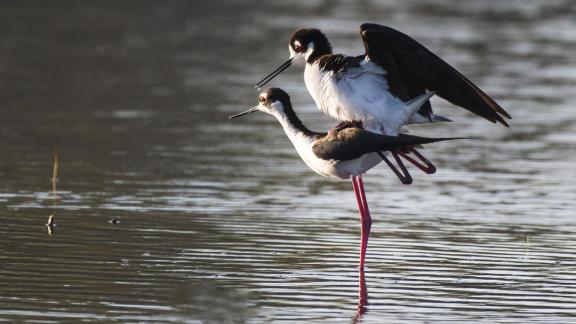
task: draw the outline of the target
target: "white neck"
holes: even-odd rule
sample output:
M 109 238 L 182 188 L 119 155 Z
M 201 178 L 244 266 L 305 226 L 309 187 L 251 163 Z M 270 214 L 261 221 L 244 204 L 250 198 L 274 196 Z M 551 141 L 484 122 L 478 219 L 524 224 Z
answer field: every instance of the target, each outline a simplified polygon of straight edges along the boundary
M 274 112 L 273 114 L 275 118 L 279 121 L 283 128 L 287 136 L 291 138 L 297 136 L 302 137 L 306 137 L 302 131 L 298 129 L 293 125 L 285 114 L 278 112 Z
M 296 149 L 300 156 L 304 161 L 308 163 L 307 158 L 311 149 L 311 145 L 315 139 L 311 136 L 306 135 L 303 131 L 298 129 L 291 123 L 286 115 L 279 112 L 274 112 L 273 114 L 275 118 L 279 121 L 283 128 L 285 133 L 288 137 Z

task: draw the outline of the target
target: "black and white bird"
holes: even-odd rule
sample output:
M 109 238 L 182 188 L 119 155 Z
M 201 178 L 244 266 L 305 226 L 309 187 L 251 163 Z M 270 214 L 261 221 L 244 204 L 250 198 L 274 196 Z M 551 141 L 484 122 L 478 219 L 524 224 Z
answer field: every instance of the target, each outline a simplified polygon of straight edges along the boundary
M 360 123 L 350 123 L 344 127 L 334 128 L 326 133 L 314 132 L 305 127 L 293 110 L 289 95 L 281 89 L 271 88 L 262 92 L 259 97 L 259 104 L 251 109 L 241 113 L 231 116 L 230 119 L 260 111 L 273 115 L 279 121 L 288 137 L 303 161 L 314 171 L 322 176 L 341 179 L 351 179 L 358 203 L 362 222 L 362 239 L 361 246 L 360 267 L 363 268 L 371 222 L 368 206 L 361 176 L 384 159 L 383 152 L 409 149 L 412 146 L 454 139 L 456 138 L 429 138 L 403 134 L 396 136 L 382 135 L 367 131 L 362 128 Z M 425 95 L 411 101 L 409 106 L 413 113 L 429 99 L 430 95 Z
M 360 32 L 365 48 L 365 54 L 358 56 L 348 56 L 332 53 L 332 48 L 326 36 L 319 29 L 299 29 L 292 33 L 289 43 L 290 58 L 278 68 L 256 85 L 258 89 L 267 83 L 293 63 L 305 61 L 304 77 L 307 88 L 320 110 L 341 122 L 361 121 L 366 129 L 380 134 L 397 135 L 406 122 L 398 116 L 408 101 L 430 91 L 450 102 L 490 121 L 508 126 L 505 118 L 512 118 L 506 111 L 468 79 L 447 63 L 418 42 L 406 35 L 389 27 L 368 23 L 360 26 Z M 447 118 L 434 114 L 430 102 L 426 102 L 406 123 L 427 123 L 437 121 L 450 121 Z

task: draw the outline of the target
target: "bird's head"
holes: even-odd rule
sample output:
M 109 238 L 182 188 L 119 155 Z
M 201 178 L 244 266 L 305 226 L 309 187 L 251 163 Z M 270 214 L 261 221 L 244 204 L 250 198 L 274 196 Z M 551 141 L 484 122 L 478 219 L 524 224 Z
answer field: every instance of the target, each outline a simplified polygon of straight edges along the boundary
M 286 69 L 293 63 L 306 62 L 311 64 L 319 57 L 323 55 L 332 53 L 332 48 L 327 38 L 320 30 L 311 28 L 303 28 L 297 30 L 292 33 L 289 42 L 290 58 L 282 64 L 275 70 L 256 84 L 255 88 L 259 89 L 269 82 Z
M 279 88 L 270 88 L 261 92 L 259 96 L 259 104 L 256 106 L 246 111 L 229 117 L 231 119 L 239 117 L 255 112 L 259 111 L 267 113 L 275 116 L 291 114 L 292 108 L 290 98 L 288 94 L 283 90 Z
M 303 28 L 295 31 L 291 34 L 289 43 L 290 59 L 294 62 L 305 61 L 309 63 L 313 63 L 314 59 L 322 55 L 332 53 L 332 48 L 327 38 L 320 30 L 312 28 Z

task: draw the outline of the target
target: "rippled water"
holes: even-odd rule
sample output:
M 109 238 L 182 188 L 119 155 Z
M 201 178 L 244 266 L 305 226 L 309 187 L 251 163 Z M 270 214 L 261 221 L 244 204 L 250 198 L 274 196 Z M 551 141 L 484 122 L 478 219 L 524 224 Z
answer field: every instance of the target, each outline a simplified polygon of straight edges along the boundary
M 4 2 L 0 7 L 0 95 L 0 205 L 0 320 L 39 322 L 91 320 L 130 322 L 368 322 L 537 322 L 560 323 L 576 321 L 576 184 L 576 129 L 574 96 L 576 92 L 576 10 L 571 1 L 369 1 L 294 1 L 281 3 L 217 0 L 203 5 L 190 1 Z M 331 37 L 337 52 L 356 53 L 363 51 L 355 29 L 366 20 L 393 26 L 415 37 L 466 74 L 500 102 L 514 116 L 511 129 L 493 125 L 435 98 L 436 109 L 456 122 L 446 125 L 413 127 L 413 134 L 482 137 L 478 139 L 432 145 L 425 151 L 440 170 L 430 177 L 414 172 L 415 184 L 403 187 L 383 165 L 364 176 L 374 222 L 367 257 L 366 300 L 359 301 L 358 271 L 359 221 L 350 183 L 322 179 L 304 167 L 275 121 L 264 114 L 229 122 L 225 116 L 248 108 L 257 100 L 252 85 L 287 57 L 286 41 L 290 32 L 298 26 L 319 26 Z M 314 129 L 325 130 L 335 123 L 316 110 L 302 82 L 301 68 L 295 67 L 272 82 L 288 91 L 301 118 Z M 52 156 L 57 151 L 60 158 L 58 191 L 51 195 Z M 43 223 L 54 213 L 57 226 L 50 237 Z

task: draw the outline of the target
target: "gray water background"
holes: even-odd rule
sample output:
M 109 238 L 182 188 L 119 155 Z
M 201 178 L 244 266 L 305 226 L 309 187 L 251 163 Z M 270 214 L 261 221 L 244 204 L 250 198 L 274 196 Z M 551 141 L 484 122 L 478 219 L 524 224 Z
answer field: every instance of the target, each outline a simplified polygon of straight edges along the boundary
M 576 145 L 576 6 L 570 1 L 545 0 L 501 1 L 241 1 L 2 1 L 0 11 L 0 320 L 12 322 L 72 322 L 83 321 L 225 323 L 258 322 L 412 322 L 559 323 L 576 322 Z M 513 115 L 510 128 L 494 125 L 436 98 L 435 109 L 455 123 L 411 128 L 413 134 L 428 136 L 470 136 L 482 139 L 430 145 L 425 154 L 437 164 L 438 172 L 430 177 L 413 170 L 414 184 L 404 187 L 383 164 L 364 176 L 374 223 L 368 251 L 366 273 L 368 301 L 358 317 L 358 273 L 359 221 L 351 184 L 320 178 L 305 167 L 275 121 L 264 113 L 229 122 L 225 117 L 253 106 L 258 96 L 251 86 L 288 57 L 287 40 L 291 31 L 302 26 L 319 27 L 329 35 L 337 52 L 363 53 L 357 27 L 366 20 L 389 25 L 413 36 L 477 83 Z M 311 129 L 326 130 L 335 123 L 316 109 L 302 82 L 302 67 L 293 67 L 271 83 L 290 92 L 296 111 Z M 55 151 L 60 157 L 58 191 L 51 194 L 52 159 Z M 54 213 L 58 225 L 50 236 L 43 223 Z

